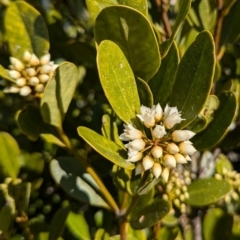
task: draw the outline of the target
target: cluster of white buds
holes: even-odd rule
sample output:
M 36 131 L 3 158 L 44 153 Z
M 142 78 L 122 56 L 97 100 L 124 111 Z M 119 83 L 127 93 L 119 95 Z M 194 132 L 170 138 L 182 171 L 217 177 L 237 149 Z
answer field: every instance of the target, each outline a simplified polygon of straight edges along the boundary
M 128 141 L 130 142 L 124 146 L 128 149 L 128 157 L 127 161 L 136 163 L 135 173 L 138 174 L 150 169 L 156 178 L 161 177 L 167 182 L 170 174 L 170 170 L 176 167 L 176 164 L 184 164 L 191 160 L 190 156 L 194 154 L 197 151 L 189 140 L 196 134 L 194 132 L 187 130 L 173 130 L 174 126 L 182 121 L 181 114 L 176 107 L 169 107 L 167 104 L 163 112 L 159 103 L 151 108 L 143 106 L 140 109 L 141 114 L 136 115 L 143 123 L 145 127 L 150 129 L 151 133 L 151 139 L 148 138 L 145 133 L 134 127 L 131 123 L 124 126 L 124 133 L 119 136 L 122 141 Z
M 192 182 L 192 178 L 194 178 L 188 170 L 184 170 L 183 168 L 177 168 L 179 169 L 174 169 L 171 174 L 171 176 L 166 186 L 166 193 L 162 195 L 164 199 L 167 200 L 171 199 L 173 203 L 173 205 L 181 211 L 181 213 L 186 213 L 187 211 L 187 206 L 185 202 L 189 197 L 187 186 Z
M 237 202 L 239 201 L 240 189 L 240 174 L 235 171 L 230 171 L 223 167 L 222 174 L 217 173 L 215 174 L 215 178 L 222 180 L 222 179 L 229 183 L 232 187 L 232 189 L 229 193 L 225 195 L 224 200 L 227 204 L 231 202 Z
M 32 93 L 33 95 L 43 93 L 45 85 L 53 75 L 54 72 L 58 65 L 54 64 L 54 62 L 50 60 L 50 54 L 46 54 L 39 58 L 34 54 L 29 53 L 31 52 L 25 51 L 22 58 L 22 61 L 14 57 L 10 57 L 10 63 L 8 72 L 10 77 L 14 79 L 16 83 L 11 83 L 8 81 L 4 82 L 6 86 L 4 90 L 5 93 L 18 93 L 22 96 L 27 96 Z

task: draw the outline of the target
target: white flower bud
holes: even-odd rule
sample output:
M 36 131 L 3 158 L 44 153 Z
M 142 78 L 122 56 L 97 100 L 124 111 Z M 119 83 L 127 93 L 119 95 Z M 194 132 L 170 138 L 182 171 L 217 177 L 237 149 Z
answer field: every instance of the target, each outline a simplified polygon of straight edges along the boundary
M 26 85 L 26 79 L 24 78 L 20 78 L 16 80 L 16 84 L 18 87 L 22 87 Z
M 189 199 L 190 196 L 188 192 L 186 192 L 184 193 L 185 199 Z
M 156 146 L 152 148 L 151 153 L 154 158 L 158 158 L 162 157 L 163 151 L 162 147 L 158 146 Z
M 12 79 L 17 79 L 21 77 L 21 73 L 19 71 L 13 70 L 9 70 L 11 71 L 8 71 L 10 77 L 14 78 Z
M 181 193 L 180 189 L 176 189 L 175 191 L 175 195 L 178 196 L 180 196 Z
M 189 185 L 191 182 L 192 181 L 190 177 L 186 177 L 185 180 L 186 185 Z
M 189 155 L 184 155 L 185 159 L 188 161 L 192 161 L 192 160 Z
M 126 141 L 138 139 L 142 138 L 142 132 L 133 127 L 132 124 L 127 124 L 129 125 L 124 124 L 124 133 L 119 136 L 121 137 L 119 137 L 122 141 Z
M 186 155 L 192 155 L 197 151 L 190 143 L 185 141 L 186 142 L 181 142 L 179 145 L 180 153 Z
M 49 75 L 45 74 L 42 74 L 38 76 L 39 79 L 41 83 L 46 83 L 49 79 L 50 78 Z
M 165 127 L 161 125 L 156 125 L 152 132 L 152 134 L 153 138 L 158 139 L 160 139 L 166 134 Z
M 9 86 L 11 87 L 7 87 L 2 91 L 5 93 L 18 93 L 20 89 L 18 87 L 14 86 Z
M 177 107 L 169 107 L 168 104 L 167 104 L 164 110 L 164 114 L 163 123 L 165 127 L 165 128 L 170 129 L 174 127 L 175 125 L 175 124 L 179 123 L 183 120 L 185 120 L 181 118 L 181 113 L 179 112 L 178 111 Z
M 40 73 L 43 74 L 49 74 L 52 70 L 52 66 L 48 65 L 43 65 L 40 70 Z
M 192 138 L 192 137 L 196 135 L 197 134 L 189 130 L 182 130 L 187 133 L 189 137 L 187 137 L 189 138 L 185 140 L 188 140 Z
M 173 155 L 175 156 L 174 157 L 176 160 L 177 164 L 183 164 L 187 163 L 187 161 L 183 155 L 178 153 L 177 153 Z
M 37 84 L 34 89 L 35 89 L 36 92 L 40 93 L 44 91 L 44 85 L 42 84 Z
M 164 182 L 168 182 L 169 174 L 169 169 L 168 168 L 164 168 L 162 172 L 161 177 L 166 181 Z
M 128 157 L 127 161 L 132 162 L 136 162 L 142 159 L 142 153 L 137 151 L 130 151 L 132 152 L 128 152 Z
M 23 63 L 19 60 L 17 58 L 11 57 L 10 56 L 10 61 L 13 66 L 17 71 L 21 72 L 25 67 Z
M 179 150 L 178 146 L 174 143 L 171 143 L 167 144 L 167 145 L 166 149 L 168 153 L 173 154 L 180 152 L 179 151 Z
M 32 55 L 31 54 L 29 51 L 25 51 L 23 55 L 23 59 L 25 62 L 29 62 L 31 58 Z
M 144 169 L 141 162 L 138 162 L 135 169 L 135 175 L 142 174 L 140 173 L 144 172 Z
M 174 199 L 173 203 L 174 203 L 175 206 L 180 207 L 180 200 L 178 199 Z
M 232 198 L 236 201 L 240 200 L 239 199 L 239 195 L 234 191 L 233 191 L 230 193 Z
M 175 130 L 172 134 L 172 140 L 175 142 L 180 142 L 185 141 L 189 139 L 189 135 L 187 134 L 188 133 L 182 130 Z
M 151 156 L 147 155 L 143 158 L 142 163 L 143 167 L 145 171 L 153 167 L 154 163 L 154 160 Z
M 158 122 L 162 119 L 163 115 L 163 111 L 159 103 L 155 106 L 156 105 L 154 105 L 151 110 L 154 111 L 155 111 L 154 118 L 156 122 Z
M 231 202 L 231 198 L 228 193 L 227 195 L 225 195 L 224 199 L 227 204 L 229 204 Z
M 185 197 L 184 194 L 181 194 L 179 198 L 181 202 L 184 202 L 185 201 Z
M 143 150 L 145 146 L 145 142 L 141 139 L 136 139 L 132 141 L 125 145 L 125 147 L 132 151 L 139 151 Z
M 173 155 L 169 154 L 165 154 L 163 158 L 163 160 L 166 166 L 170 168 L 175 168 L 176 166 L 176 160 Z
M 155 125 L 155 121 L 154 117 L 155 111 L 154 111 L 149 108 L 142 105 L 140 108 L 141 115 L 137 114 L 137 116 L 144 124 L 147 128 L 153 127 Z
M 50 54 L 49 53 L 44 55 L 40 58 L 40 64 L 43 65 L 48 64 L 50 60 Z
M 222 176 L 218 173 L 217 172 L 214 176 L 216 179 L 221 180 L 222 180 Z
M 30 60 L 29 59 L 29 63 L 31 66 L 35 66 L 39 65 L 39 60 L 35 54 L 32 54 Z
M 159 163 L 155 162 L 152 168 L 152 172 L 155 177 L 156 178 L 157 178 L 161 175 L 162 169 L 161 165 Z
M 29 83 L 30 85 L 35 86 L 39 83 L 39 79 L 36 77 L 31 77 L 29 81 Z
M 33 68 L 26 68 L 25 70 L 29 77 L 32 77 L 36 75 L 36 70 Z
M 32 91 L 30 87 L 29 86 L 25 86 L 21 88 L 19 92 L 20 95 L 23 96 L 28 96 L 31 92 Z

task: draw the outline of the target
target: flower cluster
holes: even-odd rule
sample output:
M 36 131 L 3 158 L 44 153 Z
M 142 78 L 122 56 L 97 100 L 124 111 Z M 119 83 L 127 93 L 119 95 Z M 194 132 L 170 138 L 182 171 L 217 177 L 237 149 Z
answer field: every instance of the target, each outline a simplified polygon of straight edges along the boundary
M 143 123 L 146 128 L 150 129 L 151 135 L 150 139 L 146 136 L 145 131 L 141 131 L 130 124 L 124 125 L 124 133 L 119 136 L 122 141 L 128 141 L 130 142 L 124 146 L 128 149 L 128 157 L 127 161 L 132 162 L 136 162 L 136 166 L 135 173 L 138 174 L 150 169 L 157 179 L 160 175 L 167 183 L 169 175 L 171 169 L 176 167 L 176 164 L 184 164 L 191 160 L 190 156 L 194 154 L 197 151 L 189 140 L 196 134 L 194 132 L 187 130 L 173 130 L 174 126 L 182 121 L 181 114 L 176 107 L 170 107 L 166 105 L 164 112 L 159 103 L 151 108 L 143 106 L 140 109 L 140 114 L 136 115 Z
M 226 181 L 232 186 L 232 190 L 227 194 L 225 195 L 224 200 L 227 203 L 239 201 L 240 189 L 240 174 L 235 171 L 230 171 L 223 167 L 222 174 L 217 173 L 215 174 L 215 178 L 222 180 L 222 179 Z
M 11 78 L 15 80 L 14 84 L 4 80 L 3 84 L 5 85 L 4 93 L 18 93 L 22 96 L 27 96 L 32 93 L 33 94 L 37 94 L 42 93 L 44 89 L 44 85 L 49 81 L 58 65 L 54 64 L 54 62 L 50 61 L 50 54 L 46 54 L 39 58 L 34 54 L 32 54 L 27 51 L 25 51 L 22 58 L 22 61 L 14 57 L 10 57 L 10 63 L 8 73 Z

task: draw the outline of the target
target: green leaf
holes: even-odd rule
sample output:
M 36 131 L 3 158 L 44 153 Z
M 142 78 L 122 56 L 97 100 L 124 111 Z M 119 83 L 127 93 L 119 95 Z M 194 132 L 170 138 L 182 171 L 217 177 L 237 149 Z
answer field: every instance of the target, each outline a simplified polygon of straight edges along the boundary
M 158 240 L 171 240 L 176 239 L 176 238 L 178 234 L 179 229 L 177 227 L 171 228 L 173 227 L 168 227 L 164 226 L 160 228 L 159 237 L 158 235 Z
M 0 210 L 0 219 L 4 219 L 4 221 L 1 220 L 0 223 L 0 232 L 1 230 L 6 238 L 7 236 L 9 240 L 10 239 L 10 235 L 11 227 L 13 223 L 14 219 L 14 214 L 11 207 L 12 206 L 6 205 Z
M 71 196 L 78 200 L 89 204 L 95 206 L 103 207 L 108 209 L 109 207 L 99 194 L 100 189 L 95 181 L 91 176 L 91 175 L 85 172 L 79 162 L 75 158 L 71 157 L 59 157 L 59 158 L 52 160 L 50 164 L 50 170 L 55 182 L 59 184 L 63 189 L 67 193 Z
M 228 126 L 230 125 L 234 118 L 237 105 L 236 98 L 234 94 L 235 93 L 228 91 L 230 92 L 222 92 L 219 97 L 220 102 L 220 106 L 216 111 L 214 115 L 214 119 L 212 121 L 205 130 L 201 132 L 195 136 L 191 139 L 196 149 L 200 150 L 212 148 L 213 147 L 220 142 L 227 133 L 228 131 Z
M 206 128 L 208 124 L 207 120 L 205 116 L 200 115 L 194 119 L 187 127 L 187 129 L 193 131 L 195 133 L 201 132 L 202 131 Z
M 153 100 L 153 96 L 151 90 L 149 86 L 145 81 L 140 78 L 137 78 L 136 80 L 138 92 L 141 104 L 150 108 L 154 105 Z
M 193 206 L 197 206 L 201 207 L 202 206 L 206 206 L 214 203 L 218 201 L 226 194 L 230 191 L 231 191 L 231 187 L 229 183 L 223 180 L 218 180 L 215 178 L 209 178 L 205 179 L 200 179 L 195 181 L 188 186 L 188 192 L 190 196 L 186 201 L 186 203 L 191 205 Z
M 177 106 L 178 110 L 182 112 L 182 118 L 186 119 L 179 124 L 177 128 L 182 128 L 186 126 L 195 119 L 203 107 L 208 95 L 210 91 L 213 78 L 215 62 L 214 43 L 211 34 L 207 31 L 203 31 L 198 35 L 196 39 L 187 50 L 180 62 L 176 75 L 175 81 L 173 87 L 171 96 L 170 105 L 172 107 Z
M 123 5 L 131 7 L 137 10 L 143 14 L 147 17 L 148 13 L 148 4 L 146 0 L 133 0 L 135 1 L 129 0 L 86 0 L 87 7 L 93 19 L 95 20 L 100 11 L 105 8 L 114 5 Z
M 94 237 L 94 240 L 110 240 L 110 238 L 109 234 L 104 230 L 106 229 L 101 228 L 97 230 Z
M 130 223 L 133 229 L 142 229 L 151 226 L 155 224 L 160 220 L 169 212 L 171 207 L 170 206 L 169 202 L 166 201 L 162 199 L 158 199 L 153 202 L 149 204 L 144 207 L 139 211 L 130 219 Z
M 137 192 L 139 196 L 140 195 L 143 195 L 147 193 L 152 189 L 153 189 L 155 185 L 159 183 L 161 180 L 162 179 L 152 178 L 148 180 L 143 184 L 144 185 L 140 187 Z
M 54 76 L 50 79 L 45 88 L 43 96 L 41 100 L 41 111 L 44 121 L 61 129 L 64 117 L 68 109 L 69 105 L 71 101 L 76 88 L 78 76 L 78 72 L 76 66 L 73 64 L 68 62 L 64 62 L 57 68 Z
M 15 83 L 15 80 L 9 76 L 8 72 L 1 64 L 0 67 L 0 75 L 1 77 L 14 83 Z
M 4 23 L 10 50 L 12 56 L 16 57 L 21 59 L 23 55 L 24 51 L 28 50 L 29 51 L 36 54 L 38 58 L 42 56 L 49 50 L 48 31 L 43 18 L 37 10 L 27 3 L 23 1 L 17 1 L 10 4 L 6 10 L 4 21 Z
M 28 104 L 30 105 L 26 105 L 18 114 L 17 117 L 17 121 L 19 126 L 23 133 L 27 135 L 30 140 L 36 141 L 39 137 L 40 136 L 44 138 L 47 142 L 50 142 L 62 147 L 65 147 L 65 144 L 60 140 L 58 135 L 59 135 L 54 127 L 44 122 L 42 117 L 40 111 L 39 107 L 34 105 Z
M 115 164 L 123 168 L 129 169 L 129 170 L 134 169 L 135 165 L 131 163 L 126 161 L 127 157 L 127 151 L 112 141 L 104 137 L 97 133 L 92 130 L 85 127 L 78 127 L 77 129 L 79 136 L 80 136 L 92 147 L 103 156 Z
M 17 178 L 19 172 L 20 166 L 19 160 L 20 154 L 20 150 L 18 145 L 15 139 L 9 134 L 5 132 L 0 132 L 0 153 L 1 151 L 0 158 L 0 166 L 1 178 L 5 178 L 8 177 L 13 178 Z
M 110 237 L 110 240 L 121 240 L 122 239 L 120 235 L 117 235 Z M 130 240 L 140 240 L 135 237 L 135 236 L 128 234 L 127 235 L 127 239 Z
M 233 223 L 233 216 L 229 214 L 225 211 L 219 208 L 211 208 L 213 209 L 209 209 L 203 220 L 203 234 L 204 240 L 215 240 L 226 239 L 230 239 Z
M 54 215 L 51 222 L 51 226 L 49 234 L 49 236 L 48 240 L 58 240 L 58 239 L 62 234 L 64 228 L 65 222 L 67 218 L 70 211 L 70 208 L 68 207 L 63 207 L 59 209 L 58 209 L 56 213 Z
M 113 109 L 116 113 L 124 122 L 129 123 L 132 118 L 133 120 L 136 116 L 136 112 L 139 112 L 140 106 L 139 97 L 137 91 L 135 79 L 130 66 L 124 55 L 119 47 L 114 43 L 110 41 L 106 40 L 100 44 L 97 55 L 98 69 L 101 83 L 104 90 L 105 94 Z M 119 99 L 121 99 L 121 103 L 119 103 Z M 115 97 L 118 96 L 118 98 Z
M 168 53 L 164 59 L 163 59 L 160 67 L 157 73 L 150 79 L 149 84 L 150 87 L 153 94 L 154 100 L 154 104 L 158 104 L 159 102 L 162 107 L 163 107 L 168 103 L 170 99 L 170 95 L 172 91 L 172 87 L 175 79 L 175 76 L 179 61 L 179 55 L 177 46 L 175 42 L 174 41 Z
M 160 65 L 160 56 L 158 44 L 152 27 L 150 23 L 146 17 L 139 12 L 131 8 L 123 6 L 113 6 L 105 8 L 101 11 L 96 20 L 95 29 L 95 39 L 98 45 L 104 40 L 110 40 L 119 46 L 126 57 L 135 75 L 147 81 L 156 73 Z M 112 52 L 111 55 L 115 55 L 115 61 L 119 57 Z M 118 63 L 118 68 L 120 67 Z
M 69 230 L 77 239 L 82 240 L 90 240 L 91 238 L 89 231 L 89 228 L 87 223 L 84 217 L 83 213 L 79 213 L 77 214 L 73 212 L 70 212 L 67 219 L 66 224 Z
M 233 171 L 233 167 L 231 163 L 228 159 L 224 154 L 219 154 L 216 160 L 215 166 L 216 170 L 217 173 L 222 174 L 223 174 L 224 170 L 223 172 L 224 169 L 228 171 Z
M 166 41 L 161 44 L 160 46 L 161 54 L 162 58 L 164 58 L 168 52 L 178 32 L 189 11 L 191 4 L 191 0 L 181 0 L 179 8 L 179 11 L 176 18 L 173 29 L 171 37 Z

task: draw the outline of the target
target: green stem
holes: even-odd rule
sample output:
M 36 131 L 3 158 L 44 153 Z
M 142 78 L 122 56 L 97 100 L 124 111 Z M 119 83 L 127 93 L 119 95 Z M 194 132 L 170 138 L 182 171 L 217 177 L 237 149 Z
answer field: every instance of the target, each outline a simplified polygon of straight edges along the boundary
M 92 167 L 80 154 L 77 149 L 74 148 L 70 142 L 68 138 L 64 133 L 62 129 L 58 129 L 58 132 L 62 140 L 66 146 L 70 151 L 77 159 L 84 168 L 85 168 L 86 172 L 90 174 L 96 182 L 100 189 L 102 194 L 109 206 L 116 215 L 118 215 L 120 211 L 117 204 L 116 203 L 112 196 L 107 189 L 102 181 L 98 175 Z

